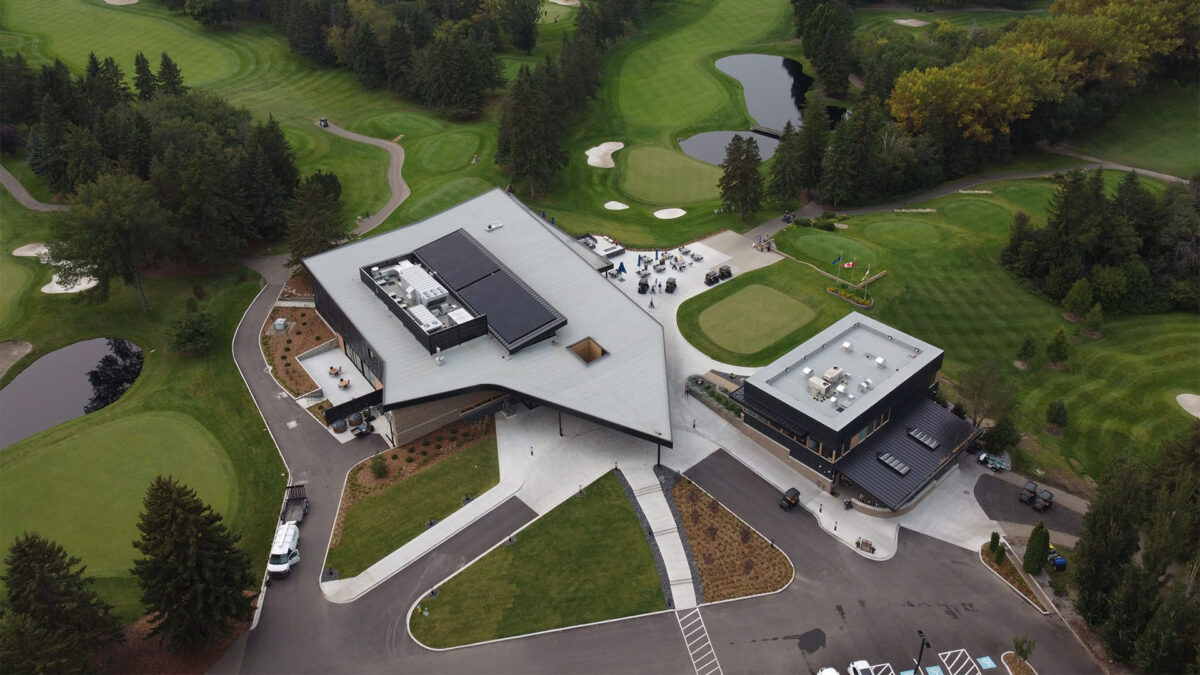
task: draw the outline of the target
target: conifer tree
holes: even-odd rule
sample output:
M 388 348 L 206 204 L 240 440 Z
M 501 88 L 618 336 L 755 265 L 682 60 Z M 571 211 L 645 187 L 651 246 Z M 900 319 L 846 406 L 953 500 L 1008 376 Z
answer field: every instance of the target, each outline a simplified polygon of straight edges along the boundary
M 807 191 L 815 190 L 821 185 L 822 167 L 829 141 L 829 129 L 826 117 L 826 101 L 818 95 L 813 95 L 809 99 L 804 112 L 803 122 L 798 134 L 800 174 L 798 179 L 802 188 Z
M 301 269 L 301 262 L 306 257 L 320 253 L 343 243 L 348 239 L 347 227 L 340 219 L 339 197 L 341 188 L 335 174 L 323 174 L 317 173 L 306 178 L 297 191 L 287 215 L 287 240 L 290 257 L 286 265 L 295 270 Z
M 148 610 L 153 627 L 149 636 L 158 636 L 169 650 L 176 651 L 211 645 L 231 632 L 232 622 L 247 621 L 253 614 L 253 595 L 246 592 L 254 588 L 255 580 L 249 570 L 249 557 L 235 545 L 239 538 L 230 532 L 220 516 L 198 498 L 194 490 L 170 478 L 159 476 L 149 485 L 138 524 L 140 538 L 132 545 L 143 557 L 135 559 L 132 571 L 142 589 L 142 600 Z
M 369 89 L 373 89 L 383 86 L 387 80 L 387 72 L 385 54 L 376 37 L 370 23 L 363 20 L 355 29 L 353 40 L 351 69 L 363 85 Z
M 718 183 L 724 207 L 728 210 L 738 212 L 740 219 L 745 220 L 746 215 L 756 213 L 761 207 L 763 196 L 763 179 L 760 171 L 761 159 L 757 143 L 754 139 L 735 134 L 726 148 L 725 160 L 722 164 L 723 173 Z
M 1091 331 L 1098 332 L 1103 324 L 1103 311 L 1101 303 L 1095 303 L 1084 317 L 1083 322 L 1086 327 Z
M 184 85 L 181 71 L 177 64 L 171 59 L 167 53 L 163 52 L 161 56 L 159 68 L 157 72 L 158 88 L 158 93 L 162 95 L 180 95 L 186 93 L 188 88 Z
M 1033 529 L 1028 541 L 1023 559 L 1023 568 L 1027 573 L 1035 575 L 1039 574 L 1045 566 L 1049 553 L 1049 533 L 1042 520 Z
M 103 602 L 91 587 L 95 578 L 84 576 L 86 569 L 77 557 L 69 556 L 61 546 L 35 533 L 27 533 L 15 539 L 5 559 L 6 570 L 2 578 L 7 596 L 7 606 L 0 624 L 0 659 L 6 672 L 49 672 L 84 673 L 93 671 L 92 658 L 103 649 L 121 638 L 120 624 L 107 603 Z
M 390 90 L 403 95 L 409 93 L 411 84 L 410 71 L 412 64 L 412 37 L 404 23 L 397 22 L 390 30 L 384 49 L 384 64 L 387 80 L 387 85 Z
M 1068 412 L 1064 402 L 1060 399 L 1050 402 L 1047 408 L 1046 416 L 1046 422 L 1051 425 L 1060 429 L 1064 429 L 1067 427 L 1069 420 Z
M 1069 356 L 1069 342 L 1064 328 L 1060 326 L 1048 342 L 1045 350 L 1047 358 L 1051 363 L 1062 363 L 1066 362 Z
M 796 201 L 802 196 L 801 176 L 803 169 L 799 134 L 789 119 L 785 124 L 772 163 L 768 193 L 772 198 L 783 204 Z
M 1194 592 L 1189 593 L 1187 584 L 1182 580 L 1177 579 L 1165 589 L 1161 601 L 1135 644 L 1134 662 L 1146 672 L 1155 673 L 1181 673 L 1195 667 L 1200 647 L 1195 637 L 1200 631 L 1200 601 Z M 1195 576 L 1194 568 L 1200 561 L 1190 564 L 1193 580 Z
M 1027 363 L 1035 357 L 1037 352 L 1037 344 L 1036 340 L 1032 334 L 1027 332 L 1024 337 L 1016 355 L 1018 360 Z
M 152 100 L 156 93 L 158 86 L 158 79 L 151 69 L 149 62 L 143 53 L 139 51 L 135 58 L 135 72 L 134 85 L 138 92 L 138 99 L 142 101 Z
M 1080 317 L 1084 316 L 1093 303 L 1092 293 L 1090 285 L 1086 278 L 1081 278 L 1073 284 L 1063 300 L 1062 305 L 1065 311 L 1070 314 Z
M 1082 532 L 1073 557 L 1074 576 L 1078 593 L 1074 606 L 1091 626 L 1101 626 L 1111 613 L 1114 592 L 1121 581 L 1124 571 L 1138 547 L 1137 527 L 1144 490 L 1141 472 L 1127 461 L 1122 461 L 1111 467 L 1100 483 L 1097 493 L 1084 516 Z
M 1116 661 L 1125 662 L 1130 660 L 1134 655 L 1138 638 L 1145 629 L 1154 612 L 1159 588 L 1158 580 L 1151 575 L 1141 566 L 1135 563 L 1127 565 L 1112 598 L 1110 614 L 1100 630 L 1108 646 L 1110 654 Z

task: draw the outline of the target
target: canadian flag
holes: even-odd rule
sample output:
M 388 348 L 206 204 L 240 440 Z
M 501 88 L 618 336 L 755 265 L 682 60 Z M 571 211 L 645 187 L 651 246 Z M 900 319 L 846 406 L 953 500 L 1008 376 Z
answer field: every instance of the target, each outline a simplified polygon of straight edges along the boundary
M 843 269 L 844 268 L 852 268 L 856 265 L 854 261 L 850 261 L 842 264 Z

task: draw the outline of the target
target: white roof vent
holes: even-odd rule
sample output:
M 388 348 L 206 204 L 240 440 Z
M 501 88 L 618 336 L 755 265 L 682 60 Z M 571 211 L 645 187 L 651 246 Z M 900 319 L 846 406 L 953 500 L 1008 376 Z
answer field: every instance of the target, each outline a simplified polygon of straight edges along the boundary
M 865 393 L 869 388 L 870 386 L 867 381 L 859 382 L 858 387 L 860 391 Z
M 867 386 L 869 387 L 873 386 L 873 382 L 871 378 L 866 378 L 864 381 Z
M 841 346 L 842 351 L 848 352 L 852 352 L 852 343 L 849 341 L 844 341 Z
M 503 223 L 498 220 L 490 223 L 486 226 L 485 230 L 489 232 L 496 230 L 503 227 Z
M 838 384 L 835 390 L 838 394 L 845 394 L 847 389 L 845 385 L 843 384 Z
M 810 367 L 805 367 L 802 369 L 802 373 L 806 376 L 811 376 L 814 370 Z
M 886 359 L 883 357 L 876 357 L 875 362 L 879 368 L 886 368 Z
M 836 396 L 834 396 L 829 399 L 832 406 L 836 408 L 837 406 L 838 408 L 839 398 Z

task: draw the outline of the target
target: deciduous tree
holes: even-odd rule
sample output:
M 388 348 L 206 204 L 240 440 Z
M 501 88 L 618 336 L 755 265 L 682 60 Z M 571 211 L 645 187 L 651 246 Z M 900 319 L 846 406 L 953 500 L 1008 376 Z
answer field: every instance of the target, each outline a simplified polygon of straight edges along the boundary
M 1082 317 L 1093 304 L 1091 287 L 1086 278 L 1082 278 L 1075 282 L 1071 287 L 1063 301 L 1062 306 L 1066 312 L 1077 317 Z

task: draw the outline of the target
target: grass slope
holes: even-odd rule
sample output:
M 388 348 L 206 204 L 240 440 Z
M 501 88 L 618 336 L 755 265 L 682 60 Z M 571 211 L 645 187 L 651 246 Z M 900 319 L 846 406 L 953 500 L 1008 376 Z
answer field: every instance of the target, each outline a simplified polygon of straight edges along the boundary
M 1073 148 L 1082 153 L 1133 166 L 1189 178 L 1200 172 L 1200 124 L 1197 119 L 1200 108 L 1200 84 L 1194 81 L 1184 85 L 1168 82 L 1153 82 L 1134 100 L 1126 104 L 1112 121 L 1087 136 L 1072 143 Z
M 88 507 L 125 533 L 134 524 L 129 513 L 111 511 L 108 505 L 139 504 L 150 479 L 132 468 L 110 480 L 97 480 L 97 472 L 87 468 L 94 454 L 108 457 L 115 463 L 146 464 L 144 471 L 163 469 L 197 488 L 203 497 L 223 506 L 225 519 L 255 561 L 265 560 L 284 483 L 283 465 L 236 368 L 229 347 L 238 321 L 260 288 L 257 278 L 246 272 L 227 272 L 202 278 L 151 279 L 145 284 L 152 315 L 142 317 L 135 292 L 116 282 L 105 304 L 80 304 L 75 296 L 42 294 L 35 289 L 48 282 L 53 272 L 33 259 L 11 257 L 10 252 L 21 244 L 47 240 L 50 214 L 33 213 L 20 208 L 7 192 L 0 192 L 0 280 L 19 279 L 20 291 L 0 290 L 0 340 L 26 339 L 34 349 L 0 380 L 4 387 L 25 365 L 58 348 L 93 337 L 121 337 L 141 346 L 146 358 L 142 374 L 119 401 L 97 412 L 65 423 L 10 446 L 0 453 L 0 491 L 5 501 L 4 522 L 23 523 L 6 504 L 39 504 L 50 490 Z M 90 537 L 70 547 L 78 523 L 58 516 L 37 523 L 43 534 L 64 544 L 98 575 L 103 568 L 116 575 L 100 586 L 107 600 L 122 606 L 123 617 L 135 618 L 137 594 L 131 577 L 111 565 L 111 543 Z M 171 352 L 165 344 L 165 321 L 181 311 L 198 283 L 209 296 L 199 304 L 218 318 L 218 331 L 212 352 L 205 356 L 189 358 Z M 143 421 L 145 429 L 118 425 L 119 439 L 100 430 L 126 419 Z M 214 481 L 227 481 L 223 493 L 212 488 Z M 153 460 L 147 459 L 161 452 L 179 455 Z M 131 538 L 125 535 L 116 544 L 127 547 Z M 30 476 L 52 476 L 51 483 Z M 39 508 L 62 510 L 56 505 Z
M 447 647 L 662 610 L 666 604 L 651 550 L 629 500 L 612 472 L 587 487 L 585 496 L 571 498 L 516 535 L 516 543 L 498 547 L 440 586 L 438 598 L 422 601 L 430 616 L 415 612 L 409 626 L 416 639 L 429 646 Z
M 888 271 L 889 275 L 869 287 L 878 303 L 871 315 L 946 350 L 944 375 L 956 381 L 972 366 L 994 360 L 1004 365 L 1020 389 L 1020 427 L 1029 434 L 1031 453 L 1021 459 L 1027 469 L 1040 467 L 1052 472 L 1098 474 L 1116 453 L 1152 453 L 1163 438 L 1183 430 L 1191 419 L 1174 401 L 1175 394 L 1196 390 L 1195 373 L 1200 371 L 1200 324 L 1194 315 L 1177 314 L 1114 318 L 1105 323 L 1103 340 L 1086 339 L 1074 346 L 1065 372 L 1049 371 L 1039 359 L 1028 374 L 1008 367 L 1026 331 L 1043 343 L 1062 324 L 1061 309 L 1024 289 L 997 261 L 1014 211 L 1022 209 L 1044 223 L 1046 203 L 1055 188 L 1048 180 L 1032 179 L 999 182 L 978 187 L 993 194 L 952 194 L 916 206 L 938 210 L 930 214 L 872 214 L 850 218 L 848 231 L 829 232 L 793 227 L 776 236 L 780 250 L 825 269 L 840 254 L 857 261 L 856 270 Z M 766 364 L 852 309 L 824 293 L 825 279 L 805 267 L 786 262 L 740 276 L 686 302 L 679 311 L 679 328 L 694 345 L 721 361 L 747 365 Z M 814 321 L 758 353 L 746 355 L 720 348 L 695 320 L 705 309 L 754 284 L 768 284 L 819 311 Z M 1072 421 L 1062 437 L 1043 432 L 1044 414 L 1050 400 L 1064 399 Z M 1112 188 L 1122 174 L 1108 172 L 1105 179 Z M 1155 189 L 1163 189 L 1160 183 L 1146 182 Z
M 353 577 L 426 530 L 425 525 L 429 518 L 441 520 L 461 508 L 464 495 L 478 496 L 499 483 L 499 475 L 496 439 L 492 436 L 464 449 L 453 456 L 355 504 L 348 510 L 339 544 L 328 552 L 326 566 L 336 568 L 341 578 Z

